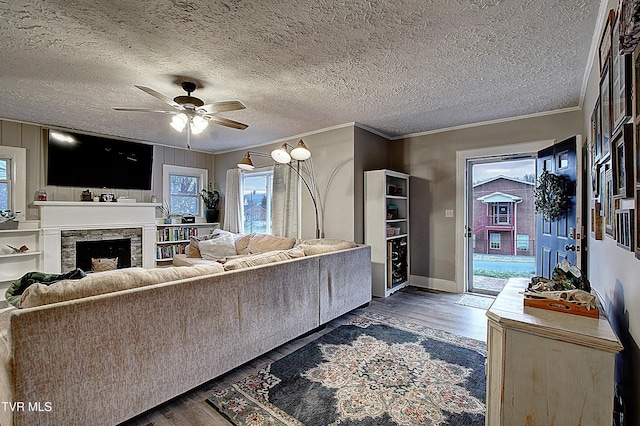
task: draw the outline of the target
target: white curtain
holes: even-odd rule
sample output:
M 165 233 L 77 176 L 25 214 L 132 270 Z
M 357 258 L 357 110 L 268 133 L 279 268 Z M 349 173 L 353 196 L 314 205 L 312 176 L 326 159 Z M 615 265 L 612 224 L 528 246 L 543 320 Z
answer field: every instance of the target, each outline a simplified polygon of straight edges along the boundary
M 299 231 L 298 218 L 299 188 L 298 175 L 288 166 L 279 164 L 274 167 L 273 180 L 272 209 L 272 235 L 298 238 Z
M 243 230 L 241 213 L 242 211 L 242 200 L 240 170 L 235 168 L 227 170 L 226 177 L 226 193 L 224 209 L 223 229 L 235 233 L 239 233 Z

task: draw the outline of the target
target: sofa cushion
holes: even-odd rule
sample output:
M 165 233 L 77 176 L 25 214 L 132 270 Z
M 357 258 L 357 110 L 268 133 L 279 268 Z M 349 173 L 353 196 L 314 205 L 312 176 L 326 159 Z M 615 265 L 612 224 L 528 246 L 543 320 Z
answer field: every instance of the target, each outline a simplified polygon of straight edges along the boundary
M 287 250 L 293 248 L 296 241 L 295 238 L 282 237 L 265 234 L 257 234 L 252 235 L 248 244 L 247 251 L 252 254 L 269 252 L 276 250 Z
M 310 245 L 336 245 L 341 243 L 345 241 L 345 240 L 340 239 L 324 238 L 319 238 L 315 239 L 306 239 L 298 240 L 297 246 L 301 244 Z
M 327 253 L 335 251 L 348 249 L 357 247 L 356 243 L 352 241 L 340 241 L 339 243 L 333 244 L 302 244 L 298 245 L 298 248 L 302 249 L 307 256 L 319 254 Z
M 189 268 L 181 267 L 172 267 L 151 269 L 137 268 L 128 268 L 111 271 L 92 273 L 79 280 L 64 280 L 48 286 L 40 283 L 33 284 L 26 289 L 22 295 L 21 302 L 21 307 L 26 308 L 50 304 L 124 290 L 136 288 L 154 284 L 205 275 L 219 273 L 224 271 L 222 265 L 215 263 L 208 265 L 197 265 Z
M 211 239 L 215 237 L 213 234 L 209 234 L 200 236 L 190 236 L 190 242 L 185 248 L 185 253 L 187 257 L 194 258 L 201 258 L 201 253 L 199 249 L 199 242 L 204 241 Z
M 224 263 L 224 270 L 234 270 L 271 263 L 305 256 L 303 250 L 295 248 L 297 249 L 282 250 L 278 250 L 250 255 L 229 260 Z
M 235 239 L 233 235 L 221 234 L 209 240 L 199 242 L 199 248 L 202 259 L 215 260 L 229 256 L 236 255 Z
M 206 265 L 211 264 L 217 262 L 214 260 L 209 260 L 203 259 L 199 257 L 189 257 L 185 254 L 175 254 L 172 261 L 173 266 L 192 266 L 202 264 Z

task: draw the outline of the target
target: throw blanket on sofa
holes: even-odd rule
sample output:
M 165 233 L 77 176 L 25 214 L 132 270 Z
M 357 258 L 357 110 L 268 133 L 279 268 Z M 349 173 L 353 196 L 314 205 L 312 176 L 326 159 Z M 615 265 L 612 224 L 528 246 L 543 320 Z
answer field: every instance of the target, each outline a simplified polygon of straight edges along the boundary
M 49 274 L 41 272 L 31 272 L 27 273 L 17 280 L 12 283 L 5 293 L 6 300 L 14 306 L 20 309 L 21 296 L 28 287 L 35 283 L 50 285 L 62 280 L 71 279 L 80 279 L 86 276 L 86 273 L 82 270 L 78 268 L 63 274 Z

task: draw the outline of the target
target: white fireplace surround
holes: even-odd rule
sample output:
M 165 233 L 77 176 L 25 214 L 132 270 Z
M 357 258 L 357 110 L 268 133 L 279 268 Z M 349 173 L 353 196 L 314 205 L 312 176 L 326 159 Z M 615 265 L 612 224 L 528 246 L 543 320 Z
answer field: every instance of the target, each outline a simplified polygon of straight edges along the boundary
M 155 268 L 155 238 L 156 234 L 155 209 L 161 204 L 155 203 L 122 203 L 47 201 L 40 201 L 32 203 L 40 209 L 40 222 L 42 231 L 43 265 L 43 271 L 47 273 L 62 273 L 61 246 L 61 231 L 66 230 L 84 230 L 130 228 L 142 228 L 142 268 Z

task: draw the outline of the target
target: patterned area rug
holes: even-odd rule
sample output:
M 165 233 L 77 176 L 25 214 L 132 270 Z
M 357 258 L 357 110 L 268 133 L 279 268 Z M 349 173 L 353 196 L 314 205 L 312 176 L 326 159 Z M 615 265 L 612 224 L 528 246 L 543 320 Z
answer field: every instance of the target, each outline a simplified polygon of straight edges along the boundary
M 495 298 L 489 297 L 472 295 L 468 294 L 463 294 L 456 302 L 456 304 L 483 309 L 485 310 L 489 309 Z
M 229 387 L 216 392 L 206 401 L 236 425 L 354 425 L 485 425 L 485 380 L 484 366 L 486 355 L 486 343 L 373 314 L 366 314 L 354 318 L 347 324 L 341 326 L 285 357 Z

